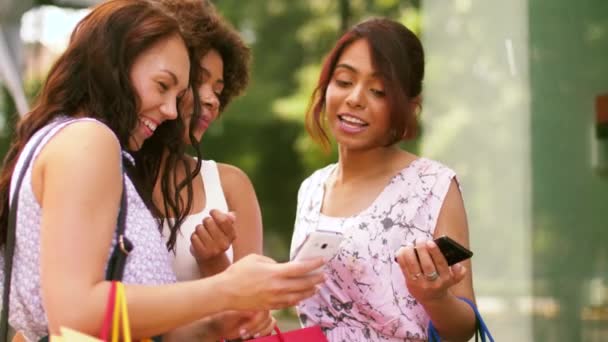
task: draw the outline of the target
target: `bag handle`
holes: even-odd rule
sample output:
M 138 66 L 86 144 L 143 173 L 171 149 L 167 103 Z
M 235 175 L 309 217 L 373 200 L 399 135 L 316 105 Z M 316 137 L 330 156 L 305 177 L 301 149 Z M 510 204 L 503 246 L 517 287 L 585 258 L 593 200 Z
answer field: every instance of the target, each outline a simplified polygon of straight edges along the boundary
M 130 326 L 127 308 L 127 301 L 124 286 L 121 282 L 113 282 L 116 287 L 116 299 L 114 307 L 113 321 L 112 334 L 112 342 L 119 342 L 119 337 L 121 329 L 123 333 L 121 341 L 126 342 L 131 342 L 131 335 Z
M 108 263 L 105 279 L 113 281 L 122 281 L 124 270 L 126 263 L 127 257 L 134 247 L 130 240 L 125 236 L 126 222 L 126 216 L 128 211 L 125 176 L 123 171 L 123 188 L 121 197 L 121 201 L 116 230 L 116 240 L 115 245 Z
M 4 281 L 2 310 L 0 320 L 0 341 L 8 341 L 8 318 L 10 290 L 12 278 L 12 270 L 16 236 L 16 223 L 19 194 L 24 177 L 38 147 L 41 143 L 48 135 L 54 126 L 52 125 L 45 129 L 39 138 L 33 145 L 24 162 L 20 173 L 16 181 L 14 190 L 9 207 L 9 211 L 7 229 L 7 235 L 4 250 Z M 9 190 L 10 193 L 10 185 Z
M 274 327 L 274 331 L 275 331 L 278 338 L 279 338 L 280 342 L 285 342 L 285 340 L 281 331 L 278 327 L 278 325 L 275 325 Z
M 473 310 L 475 314 L 476 320 L 475 341 L 478 342 L 480 337 L 482 342 L 486 342 L 486 336 L 490 342 L 494 342 L 494 339 L 482 318 L 482 317 L 477 308 L 472 301 L 466 298 L 462 297 L 456 297 L 469 305 Z M 433 321 L 429 321 L 428 330 L 428 342 L 441 342 L 441 338 L 438 333 L 432 322 Z
M 107 303 L 102 328 L 100 335 L 100 339 L 105 342 L 108 342 L 109 337 L 111 334 L 111 327 L 112 327 L 114 311 L 116 299 L 116 282 L 112 282 L 111 285 L 110 292 Z

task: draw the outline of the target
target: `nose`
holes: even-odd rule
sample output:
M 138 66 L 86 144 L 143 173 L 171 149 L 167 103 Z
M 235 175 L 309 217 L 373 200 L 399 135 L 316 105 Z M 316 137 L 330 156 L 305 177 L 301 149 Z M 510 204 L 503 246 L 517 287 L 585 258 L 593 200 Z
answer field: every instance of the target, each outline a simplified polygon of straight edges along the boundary
M 218 97 L 213 91 L 212 89 L 208 89 L 210 88 L 206 86 L 201 95 L 202 105 L 210 111 L 213 116 L 213 120 L 217 114 L 220 105 L 220 101 Z
M 359 85 L 352 88 L 346 99 L 346 104 L 351 108 L 358 109 L 362 109 L 365 105 L 365 101 L 363 91 L 364 91 L 363 87 Z
M 178 115 L 177 102 L 177 98 L 171 96 L 161 105 L 160 110 L 161 114 L 165 117 L 165 120 L 172 120 L 176 119 Z

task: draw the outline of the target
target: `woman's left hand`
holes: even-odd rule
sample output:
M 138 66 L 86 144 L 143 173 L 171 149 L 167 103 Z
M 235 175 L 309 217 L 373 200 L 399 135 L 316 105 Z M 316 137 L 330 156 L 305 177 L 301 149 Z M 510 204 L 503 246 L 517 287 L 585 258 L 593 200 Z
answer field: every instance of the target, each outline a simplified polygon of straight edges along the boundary
M 273 331 L 276 324 L 276 320 L 269 311 L 259 311 L 252 315 L 244 325 L 241 325 L 239 333 L 240 333 L 242 339 L 247 340 L 245 339 L 257 338 L 261 336 L 265 336 L 270 335 Z
M 399 249 L 396 259 L 406 280 L 406 285 L 410 293 L 422 304 L 437 301 L 445 298 L 449 294 L 448 289 L 463 280 L 467 272 L 466 268 L 460 264 L 456 264 L 450 267 L 436 244 L 431 240 L 416 245 L 415 248 L 410 246 Z
M 217 339 L 228 340 L 240 339 L 245 340 L 262 336 L 266 336 L 271 334 L 276 324 L 276 320 L 269 311 L 265 310 L 264 311 L 250 312 L 229 311 L 218 314 L 213 317 L 208 324 L 207 329 L 213 330 L 214 335 L 216 335 Z
M 200 264 L 222 257 L 232 244 L 236 237 L 235 224 L 236 218 L 234 213 L 231 212 L 225 213 L 213 208 L 210 212 L 210 216 L 204 219 L 202 223 L 196 226 L 195 230 L 191 236 L 191 241 L 190 252 Z

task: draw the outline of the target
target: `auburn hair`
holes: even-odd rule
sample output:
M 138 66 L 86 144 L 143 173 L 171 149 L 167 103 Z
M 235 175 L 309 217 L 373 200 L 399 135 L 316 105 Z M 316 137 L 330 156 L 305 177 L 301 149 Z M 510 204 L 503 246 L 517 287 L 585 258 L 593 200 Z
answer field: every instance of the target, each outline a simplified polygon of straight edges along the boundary
M 416 113 L 410 110 L 409 101 L 421 93 L 424 74 L 424 51 L 421 43 L 414 33 L 400 23 L 384 18 L 375 18 L 357 24 L 343 34 L 324 60 L 318 82 L 312 94 L 305 121 L 306 128 L 310 136 L 326 150 L 329 149 L 330 141 L 325 125 L 325 100 L 327 89 L 331 81 L 336 66 L 344 50 L 354 42 L 364 38 L 369 44 L 372 61 L 383 82 L 390 113 L 391 127 L 392 131 L 389 136 L 389 145 L 405 140 L 414 138 L 417 133 L 417 122 Z

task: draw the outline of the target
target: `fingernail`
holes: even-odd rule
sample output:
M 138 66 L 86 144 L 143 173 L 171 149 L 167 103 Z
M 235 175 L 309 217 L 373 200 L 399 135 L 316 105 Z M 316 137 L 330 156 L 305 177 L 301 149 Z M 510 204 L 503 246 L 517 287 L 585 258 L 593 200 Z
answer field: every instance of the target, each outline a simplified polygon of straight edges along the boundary
M 426 247 L 433 248 L 437 245 L 432 241 L 427 241 L 426 245 L 428 246 Z
M 462 267 L 460 264 L 456 264 L 452 266 L 452 270 L 455 271 L 459 271 L 463 268 Z
M 260 337 L 261 334 L 259 333 L 255 333 L 257 334 L 254 334 L 253 338 L 257 338 Z
M 246 329 L 241 329 L 239 332 L 240 335 L 242 339 L 246 339 L 247 335 L 247 333 Z

